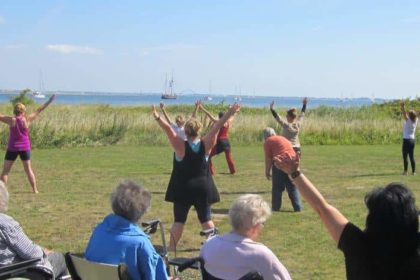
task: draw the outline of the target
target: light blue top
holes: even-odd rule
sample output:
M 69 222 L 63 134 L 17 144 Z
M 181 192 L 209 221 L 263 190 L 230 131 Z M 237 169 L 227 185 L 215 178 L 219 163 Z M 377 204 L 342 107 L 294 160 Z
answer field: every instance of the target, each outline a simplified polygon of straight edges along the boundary
M 126 219 L 114 214 L 110 214 L 95 228 L 88 244 L 85 254 L 86 259 L 91 261 L 112 264 L 118 264 L 123 263 L 127 264 L 131 279 L 144 280 L 161 279 L 165 280 L 169 279 L 163 259 L 159 255 L 154 248 L 149 238 L 137 224 L 133 223 Z
M 188 140 L 188 143 L 194 153 L 198 153 L 199 151 L 201 140 L 202 139 L 195 139 L 197 140 L 193 141 Z M 175 153 L 175 158 L 178 162 L 182 161 L 183 157 L 178 157 Z M 206 162 L 209 158 L 209 155 L 205 155 Z

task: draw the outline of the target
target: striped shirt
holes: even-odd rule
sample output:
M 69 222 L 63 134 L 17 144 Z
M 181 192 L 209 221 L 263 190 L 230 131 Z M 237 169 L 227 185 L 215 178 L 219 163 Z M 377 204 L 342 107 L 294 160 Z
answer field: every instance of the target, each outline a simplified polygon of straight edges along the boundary
M 49 273 L 53 274 L 52 266 L 47 259 L 42 248 L 31 240 L 28 237 L 24 232 L 20 224 L 11 217 L 3 213 L 0 213 L 0 266 L 16 263 L 35 258 L 40 258 L 41 260 L 37 266 Z

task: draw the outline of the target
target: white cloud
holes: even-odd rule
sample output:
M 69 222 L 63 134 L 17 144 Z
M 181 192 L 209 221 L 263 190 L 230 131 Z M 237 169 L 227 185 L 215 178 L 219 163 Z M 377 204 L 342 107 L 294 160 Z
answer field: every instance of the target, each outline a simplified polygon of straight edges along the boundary
M 0 25 L 5 23 L 5 21 L 4 17 L 0 16 Z
M 57 44 L 55 45 L 47 45 L 46 48 L 47 50 L 60 53 L 63 54 L 75 54 L 73 53 L 80 54 L 86 54 L 99 55 L 103 54 L 103 51 L 99 49 L 85 46 L 81 46 L 62 44 Z
M 185 50 L 192 49 L 196 48 L 196 46 L 184 44 L 170 44 L 168 45 L 158 46 L 146 48 L 141 48 L 139 52 L 140 54 L 140 56 L 147 56 L 157 52 L 167 52 Z

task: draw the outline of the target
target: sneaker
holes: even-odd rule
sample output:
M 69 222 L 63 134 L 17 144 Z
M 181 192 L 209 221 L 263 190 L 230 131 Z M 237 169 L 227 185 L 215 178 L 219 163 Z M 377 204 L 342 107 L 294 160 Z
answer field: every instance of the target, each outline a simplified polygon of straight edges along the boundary
M 404 171 L 402 175 L 405 176 L 409 175 L 408 174 L 407 171 Z
M 414 176 L 417 174 L 414 172 L 413 171 L 411 175 Z

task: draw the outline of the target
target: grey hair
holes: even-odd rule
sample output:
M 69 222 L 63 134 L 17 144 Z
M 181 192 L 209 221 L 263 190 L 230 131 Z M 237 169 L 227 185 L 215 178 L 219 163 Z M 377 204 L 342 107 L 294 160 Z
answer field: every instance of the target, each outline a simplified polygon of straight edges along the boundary
M 243 230 L 247 230 L 254 226 L 265 222 L 271 214 L 271 210 L 268 204 L 260 195 L 252 194 L 245 194 L 237 198 L 232 205 L 229 211 L 230 222 L 234 230 L 239 231 Z
M 268 137 L 276 135 L 276 133 L 274 129 L 270 127 L 266 127 L 263 131 L 263 136 L 265 141 Z
M 136 222 L 147 212 L 150 207 L 151 201 L 151 193 L 141 186 L 130 180 L 127 180 L 120 183 L 115 189 L 111 195 L 111 201 L 112 209 L 115 214 L 127 219 L 132 222 Z
M 0 180 L 0 213 L 3 213 L 7 211 L 8 209 L 9 198 L 9 194 L 7 189 L 3 181 Z

